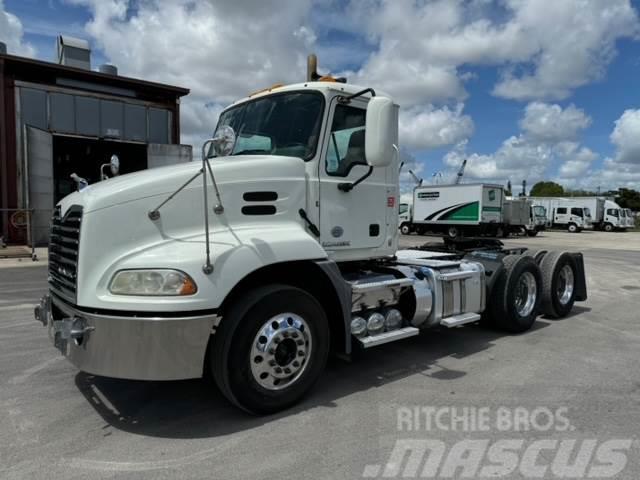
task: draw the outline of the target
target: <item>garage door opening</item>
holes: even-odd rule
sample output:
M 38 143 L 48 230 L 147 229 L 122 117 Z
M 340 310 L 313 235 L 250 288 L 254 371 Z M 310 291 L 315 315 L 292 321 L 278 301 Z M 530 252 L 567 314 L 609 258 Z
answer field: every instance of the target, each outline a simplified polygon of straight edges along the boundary
M 69 176 L 74 173 L 88 181 L 90 185 L 99 182 L 101 178 L 101 168 L 102 164 L 108 164 L 112 155 L 117 155 L 120 161 L 120 174 L 124 174 L 142 170 L 147 168 L 147 145 L 143 144 L 109 141 L 54 135 L 53 140 L 53 167 L 54 189 L 54 204 L 70 193 L 76 190 L 76 184 Z M 104 172 L 111 176 L 110 170 L 107 166 Z

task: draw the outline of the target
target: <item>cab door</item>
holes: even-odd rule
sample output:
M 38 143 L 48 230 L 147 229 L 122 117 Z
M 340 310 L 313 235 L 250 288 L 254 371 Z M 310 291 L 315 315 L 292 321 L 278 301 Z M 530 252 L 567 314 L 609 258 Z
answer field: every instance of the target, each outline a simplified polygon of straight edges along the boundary
M 343 191 L 341 185 L 353 184 L 369 173 L 370 169 L 366 162 L 364 147 L 366 112 L 366 100 L 354 99 L 348 104 L 340 104 L 335 97 L 330 104 L 330 118 L 320 160 L 318 164 L 321 245 L 328 251 L 334 253 L 336 258 L 348 258 L 348 252 L 359 249 L 369 249 L 381 246 L 387 237 L 387 211 L 390 207 L 397 219 L 397 209 L 395 191 L 389 201 L 390 185 L 387 184 L 386 168 L 376 168 L 350 191 Z

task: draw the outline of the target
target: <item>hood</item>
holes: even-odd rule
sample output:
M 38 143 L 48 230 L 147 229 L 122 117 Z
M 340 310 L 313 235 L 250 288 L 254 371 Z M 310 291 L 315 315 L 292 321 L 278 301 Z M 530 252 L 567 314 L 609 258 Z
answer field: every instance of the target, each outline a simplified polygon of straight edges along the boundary
M 161 196 L 168 197 L 200 170 L 202 166 L 201 160 L 187 163 L 145 170 L 116 177 L 90 185 L 80 192 L 75 192 L 62 199 L 59 203 L 63 215 L 71 205 L 82 205 L 85 213 L 150 197 Z M 304 178 L 305 164 L 300 158 L 262 155 L 211 158 L 210 163 L 219 189 L 223 190 L 225 184 L 256 181 L 268 178 L 290 178 L 295 177 Z M 202 178 L 196 178 L 189 188 L 202 187 Z

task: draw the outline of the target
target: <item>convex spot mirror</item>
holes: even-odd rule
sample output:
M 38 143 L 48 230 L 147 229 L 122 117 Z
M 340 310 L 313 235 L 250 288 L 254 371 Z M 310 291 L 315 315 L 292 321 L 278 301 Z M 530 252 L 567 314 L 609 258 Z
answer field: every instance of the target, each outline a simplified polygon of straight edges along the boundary
M 386 167 L 391 163 L 394 153 L 394 144 L 397 140 L 398 122 L 398 110 L 390 98 L 379 96 L 374 96 L 367 105 L 366 118 L 365 145 L 365 155 L 367 163 L 371 166 L 376 167 Z
M 236 141 L 236 136 L 235 132 L 231 126 L 226 125 L 217 129 L 213 137 L 203 145 L 203 158 L 206 154 L 207 158 L 226 156 L 231 154 L 234 148 Z
M 110 161 L 110 169 L 113 176 L 114 176 L 118 175 L 120 166 L 120 162 L 118 156 L 114 154 L 114 155 L 111 156 Z

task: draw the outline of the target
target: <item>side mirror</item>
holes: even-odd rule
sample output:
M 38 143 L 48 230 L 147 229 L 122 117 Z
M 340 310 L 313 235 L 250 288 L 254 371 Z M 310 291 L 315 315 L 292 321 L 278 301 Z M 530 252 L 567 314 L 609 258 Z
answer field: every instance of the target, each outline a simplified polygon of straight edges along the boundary
M 110 169 L 113 176 L 114 176 L 118 175 L 119 171 L 120 164 L 118 156 L 114 154 L 114 155 L 111 156 L 110 163 Z
M 232 153 L 236 142 L 236 135 L 232 127 L 226 125 L 219 128 L 216 132 L 213 138 L 209 139 L 203 144 L 202 153 L 203 160 L 214 157 L 226 156 Z
M 394 153 L 394 143 L 397 142 L 398 122 L 398 111 L 392 100 L 386 97 L 376 96 L 369 101 L 367 108 L 366 115 L 365 148 L 365 156 L 368 164 L 373 167 L 383 167 L 387 166 L 391 163 Z

